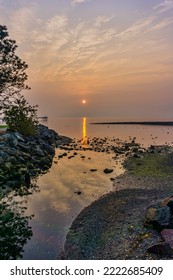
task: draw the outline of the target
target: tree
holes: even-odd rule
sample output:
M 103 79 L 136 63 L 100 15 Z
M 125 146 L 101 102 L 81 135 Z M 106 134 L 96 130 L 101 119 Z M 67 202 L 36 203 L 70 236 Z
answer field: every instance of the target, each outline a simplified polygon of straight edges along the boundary
M 5 116 L 4 119 L 8 125 L 11 130 L 16 130 L 26 135 L 31 134 L 35 134 L 36 130 L 35 125 L 38 123 L 37 118 L 37 113 L 36 106 L 32 106 L 28 104 L 23 95 L 21 95 L 21 90 L 30 89 L 25 83 L 27 79 L 27 75 L 25 71 L 27 69 L 28 65 L 17 56 L 15 52 L 17 48 L 16 41 L 10 39 L 7 31 L 7 27 L 0 25 L 0 111 L 2 111 Z
M 13 99 L 11 98 L 15 96 L 22 90 L 25 89 L 29 89 L 29 88 L 26 84 L 25 86 L 25 82 L 27 79 L 27 75 L 25 72 L 26 68 L 27 70 L 28 65 L 19 58 L 15 53 L 17 46 L 15 40 L 13 40 L 9 39 L 9 36 L 7 31 L 7 27 L 5 26 L 0 25 L 0 97 L 1 101 L 6 102 Z
M 9 128 L 14 131 L 18 131 L 19 132 L 25 136 L 30 135 L 35 135 L 37 132 L 37 126 L 38 122 L 37 113 L 37 106 L 31 106 L 22 95 L 17 97 L 16 97 L 12 104 L 10 104 L 4 107 L 4 115 L 5 115 L 4 119 Z

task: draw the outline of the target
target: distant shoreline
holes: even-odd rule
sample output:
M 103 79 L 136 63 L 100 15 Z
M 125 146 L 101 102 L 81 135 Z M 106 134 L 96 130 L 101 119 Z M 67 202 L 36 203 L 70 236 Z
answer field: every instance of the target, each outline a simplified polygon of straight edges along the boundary
M 165 126 L 173 126 L 173 121 L 146 121 L 142 122 L 93 122 L 89 124 L 104 125 L 151 125 L 156 126 L 154 125 Z

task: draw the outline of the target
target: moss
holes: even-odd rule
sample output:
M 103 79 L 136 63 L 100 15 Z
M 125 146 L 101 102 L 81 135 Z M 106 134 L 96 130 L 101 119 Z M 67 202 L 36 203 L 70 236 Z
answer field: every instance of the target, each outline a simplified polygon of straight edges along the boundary
M 173 153 L 167 153 L 163 154 L 157 153 L 145 153 L 142 158 L 130 158 L 126 160 L 125 165 L 127 169 L 132 175 L 146 177 L 144 176 L 151 177 L 159 177 L 164 179 L 173 177 Z

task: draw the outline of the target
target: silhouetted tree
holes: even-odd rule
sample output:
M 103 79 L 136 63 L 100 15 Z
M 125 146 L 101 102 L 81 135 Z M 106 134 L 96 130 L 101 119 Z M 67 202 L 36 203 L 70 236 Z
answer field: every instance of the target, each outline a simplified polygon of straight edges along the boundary
M 38 123 L 36 106 L 32 106 L 26 101 L 24 97 L 20 92 L 25 89 L 30 89 L 25 83 L 27 79 L 27 75 L 25 71 L 27 69 L 28 65 L 17 56 L 15 52 L 17 47 L 15 40 L 11 40 L 9 37 L 6 26 L 0 25 L 0 111 L 4 113 L 5 116 L 4 119 L 11 130 L 15 130 L 25 135 L 32 135 L 36 133 L 36 126 Z
M 14 41 L 10 39 L 7 31 L 7 27 L 5 26 L 0 25 L 0 98 L 1 102 L 5 102 L 9 102 L 14 95 L 17 95 L 21 90 L 30 88 L 26 85 L 25 86 L 25 82 L 27 79 L 27 75 L 25 72 L 26 68 L 27 70 L 28 65 L 18 57 L 15 53 L 17 47 L 15 39 Z M 3 104 L 1 103 L 1 107 Z

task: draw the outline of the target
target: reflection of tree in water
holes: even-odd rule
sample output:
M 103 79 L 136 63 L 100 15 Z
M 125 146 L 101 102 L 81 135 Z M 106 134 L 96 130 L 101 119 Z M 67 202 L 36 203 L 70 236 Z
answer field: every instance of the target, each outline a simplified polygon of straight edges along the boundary
M 35 183 L 31 184 L 30 183 L 30 187 L 22 185 L 18 190 L 17 188 L 6 197 L 1 198 L 0 203 L 0 260 L 20 259 L 22 257 L 23 249 L 24 245 L 26 244 L 28 239 L 30 239 L 32 235 L 32 231 L 29 225 L 29 221 L 33 216 L 25 216 L 26 205 L 22 207 L 22 201 L 17 201 L 16 196 L 20 196 L 24 198 L 28 195 L 32 194 L 34 191 L 38 191 L 38 188 Z

